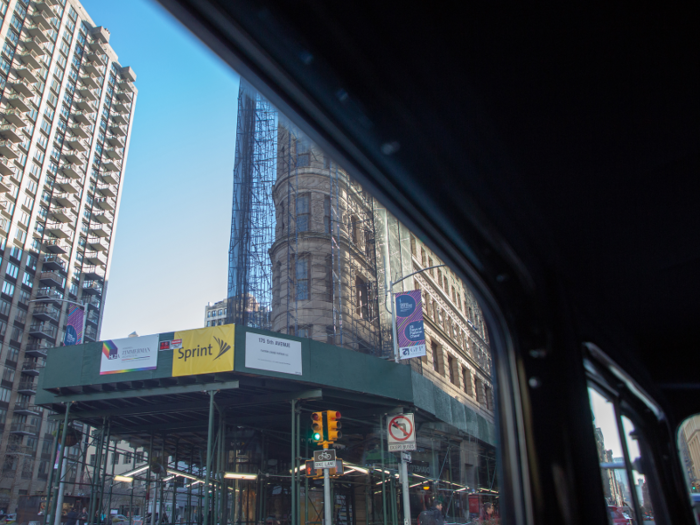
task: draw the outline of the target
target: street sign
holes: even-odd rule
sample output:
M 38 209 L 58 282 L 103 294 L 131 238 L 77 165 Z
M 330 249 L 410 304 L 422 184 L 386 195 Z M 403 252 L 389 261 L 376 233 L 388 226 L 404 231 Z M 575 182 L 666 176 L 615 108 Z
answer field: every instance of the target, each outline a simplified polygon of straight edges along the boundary
M 387 423 L 388 439 L 388 451 L 405 451 L 416 450 L 416 444 L 414 420 L 414 414 L 400 414 L 390 418 Z
M 402 451 L 401 456 L 402 461 L 409 463 L 410 463 L 412 458 L 410 452 L 403 452 Z
M 314 469 L 336 468 L 336 451 L 333 449 L 324 449 L 320 450 L 314 451 Z

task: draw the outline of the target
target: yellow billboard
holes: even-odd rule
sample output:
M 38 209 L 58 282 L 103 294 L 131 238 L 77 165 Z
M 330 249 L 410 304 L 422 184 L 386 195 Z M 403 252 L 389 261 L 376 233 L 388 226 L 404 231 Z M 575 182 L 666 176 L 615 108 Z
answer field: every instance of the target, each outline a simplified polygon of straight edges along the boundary
M 173 364 L 172 377 L 231 371 L 234 369 L 234 342 L 235 330 L 233 324 L 217 326 L 179 332 L 175 332 L 174 341 L 178 342 L 173 348 Z

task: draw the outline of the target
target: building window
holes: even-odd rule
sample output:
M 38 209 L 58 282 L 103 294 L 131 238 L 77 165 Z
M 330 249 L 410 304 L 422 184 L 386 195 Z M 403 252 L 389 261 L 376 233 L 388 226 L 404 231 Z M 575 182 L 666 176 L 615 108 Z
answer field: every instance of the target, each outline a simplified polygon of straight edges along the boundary
M 424 248 L 421 247 L 421 266 L 425 268 L 426 266 L 426 253 L 424 249 Z
M 296 201 L 296 232 L 305 232 L 309 231 L 310 221 L 310 194 L 302 194 L 297 196 Z
M 367 282 L 358 275 L 355 282 L 356 292 L 357 316 L 361 319 L 368 320 L 370 315 L 369 302 L 369 286 Z
M 410 235 L 410 244 L 411 252 L 412 256 L 416 257 L 417 256 L 416 247 L 416 242 L 414 237 L 412 236 L 414 235 Z
M 479 378 L 475 378 L 475 387 L 476 399 L 478 403 L 483 403 L 484 401 L 483 381 Z
M 484 399 L 486 404 L 486 408 L 489 410 L 493 410 L 493 400 L 492 389 L 491 387 L 486 385 L 484 388 Z
M 440 346 L 436 342 L 432 342 L 431 345 L 432 354 L 433 362 L 433 368 L 435 372 L 441 373 L 440 368 Z
M 296 167 L 306 167 L 310 165 L 310 150 L 309 145 L 305 143 L 301 140 L 297 140 L 295 144 L 296 150 Z
M 454 358 L 450 355 L 447 356 L 447 361 L 449 377 L 450 383 L 455 384 L 457 384 L 457 378 L 455 372 L 455 367 L 454 369 L 455 362 Z
M 333 302 L 333 263 L 333 259 L 331 255 L 327 255 L 325 259 L 325 297 L 328 302 Z
M 295 287 L 295 299 L 296 301 L 309 299 L 309 260 L 308 256 L 301 256 L 296 261 L 294 266 L 295 268 L 295 277 L 294 281 Z
M 330 197 L 325 195 L 324 200 L 324 232 L 330 234 L 331 232 L 331 210 Z
M 462 367 L 462 371 L 463 387 L 464 392 L 469 395 L 473 395 L 472 380 L 471 374 L 470 370 L 465 367 Z

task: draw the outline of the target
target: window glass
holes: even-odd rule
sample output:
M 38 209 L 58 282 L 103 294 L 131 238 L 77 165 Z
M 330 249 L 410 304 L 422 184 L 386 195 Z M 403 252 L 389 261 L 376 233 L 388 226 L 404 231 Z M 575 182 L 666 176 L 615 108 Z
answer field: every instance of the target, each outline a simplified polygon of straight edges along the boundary
M 692 508 L 697 524 L 700 525 L 700 413 L 686 420 L 680 427 L 678 435 L 681 460 L 687 482 Z

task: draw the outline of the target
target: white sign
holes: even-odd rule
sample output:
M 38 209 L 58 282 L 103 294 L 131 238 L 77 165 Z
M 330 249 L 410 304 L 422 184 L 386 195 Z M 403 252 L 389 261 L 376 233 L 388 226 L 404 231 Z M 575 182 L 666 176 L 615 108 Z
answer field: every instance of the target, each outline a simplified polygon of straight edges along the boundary
M 415 433 L 414 418 L 414 414 L 400 414 L 387 419 L 388 445 L 388 451 L 408 451 L 416 449 Z
M 314 451 L 314 469 L 335 468 L 336 466 L 336 451 L 332 449 L 323 449 L 325 450 Z
M 278 372 L 295 375 L 302 375 L 302 351 L 300 342 L 248 332 L 246 336 L 245 357 L 245 367 L 250 368 Z
M 100 370 L 100 375 L 157 369 L 159 341 L 159 335 L 145 336 L 103 341 L 102 348 Z

